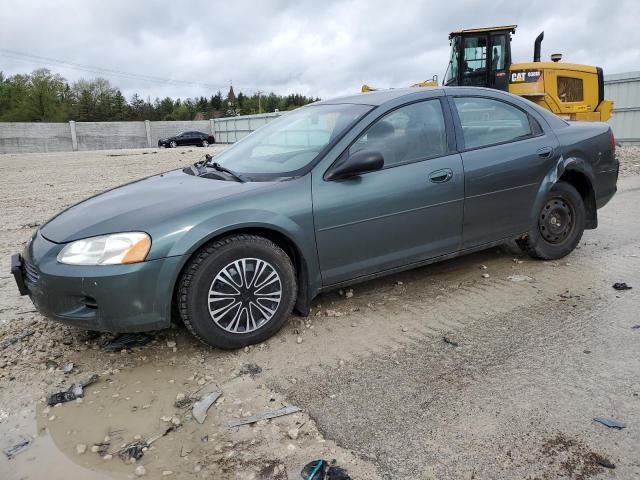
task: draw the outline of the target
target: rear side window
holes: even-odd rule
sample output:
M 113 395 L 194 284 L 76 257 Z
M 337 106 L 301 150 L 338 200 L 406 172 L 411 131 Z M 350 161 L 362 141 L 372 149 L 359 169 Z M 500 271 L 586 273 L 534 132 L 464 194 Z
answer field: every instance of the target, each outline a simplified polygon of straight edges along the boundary
M 528 116 L 525 112 L 510 104 L 500 101 L 486 98 L 468 97 L 455 97 L 454 101 L 458 112 L 463 132 L 465 148 L 468 149 L 519 140 L 531 136 L 532 132 Z
M 363 135 L 350 147 L 349 154 L 364 150 L 377 151 L 383 155 L 385 166 L 390 166 L 445 155 L 447 151 L 446 128 L 440 101 L 436 99 L 410 104 L 392 111 L 379 119 L 365 131 Z
M 557 84 L 558 96 L 562 102 L 576 102 L 583 101 L 583 80 L 579 78 L 565 77 L 559 76 L 557 79 Z

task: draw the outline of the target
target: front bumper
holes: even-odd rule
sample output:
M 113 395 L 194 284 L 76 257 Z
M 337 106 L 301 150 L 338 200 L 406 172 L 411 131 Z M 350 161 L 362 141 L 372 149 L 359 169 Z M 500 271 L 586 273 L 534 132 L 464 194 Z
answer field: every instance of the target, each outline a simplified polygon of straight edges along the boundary
M 126 332 L 145 331 L 168 327 L 171 319 L 171 306 L 174 285 L 183 261 L 183 257 L 170 257 L 128 265 L 86 266 L 65 265 L 57 262 L 57 255 L 64 245 L 47 241 L 38 231 L 21 256 L 12 256 L 12 270 L 20 291 L 28 294 L 38 311 L 49 318 L 67 324 L 91 330 L 115 332 Z

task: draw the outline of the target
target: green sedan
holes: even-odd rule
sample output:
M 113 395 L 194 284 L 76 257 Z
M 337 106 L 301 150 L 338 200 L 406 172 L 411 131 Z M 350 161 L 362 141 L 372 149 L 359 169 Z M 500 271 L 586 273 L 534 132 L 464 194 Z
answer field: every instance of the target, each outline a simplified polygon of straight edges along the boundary
M 319 102 L 290 112 L 241 140 L 214 158 L 209 157 L 188 167 L 156 175 L 102 193 L 65 210 L 37 230 L 21 254 L 12 256 L 12 271 L 21 294 L 29 295 L 38 310 L 51 319 L 86 329 L 115 332 L 145 331 L 166 328 L 177 314 L 196 337 L 214 347 L 232 349 L 260 342 L 277 333 L 292 311 L 308 316 L 311 300 L 320 292 L 513 241 L 534 258 L 555 259 L 568 255 L 580 241 L 584 229 L 597 227 L 597 211 L 615 194 L 618 172 L 613 135 L 607 124 L 564 121 L 524 99 L 500 91 L 457 87 L 379 91 Z

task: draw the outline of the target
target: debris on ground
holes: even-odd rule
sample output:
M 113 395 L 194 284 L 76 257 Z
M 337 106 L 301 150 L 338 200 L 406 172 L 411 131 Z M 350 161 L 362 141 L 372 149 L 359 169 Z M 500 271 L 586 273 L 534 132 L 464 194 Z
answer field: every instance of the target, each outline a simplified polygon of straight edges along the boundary
M 136 467 L 135 472 L 134 472 L 136 476 L 141 477 L 146 475 L 146 468 L 142 465 L 140 465 Z
M 240 371 L 239 370 L 240 375 L 247 375 L 247 374 L 253 377 L 261 373 L 262 372 L 262 368 L 256 364 L 254 363 L 249 363 L 241 366 Z
M 507 279 L 513 282 L 530 282 L 535 280 L 531 277 L 526 275 L 511 275 L 507 277 Z
M 34 331 L 25 331 L 15 335 L 10 336 L 4 339 L 0 343 L 0 350 L 3 350 L 23 339 L 30 336 L 34 334 Z
M 608 417 L 604 417 L 598 416 L 600 417 L 595 417 L 593 420 L 606 426 L 610 428 L 622 429 L 626 427 L 626 425 L 624 422 Z
M 107 454 L 110 446 L 110 442 L 98 442 L 100 443 L 95 443 L 91 448 L 91 452 L 99 454 L 102 457 Z
M 118 452 L 119 458 L 125 462 L 129 462 L 131 458 L 138 460 L 144 455 L 144 449 L 148 448 L 149 446 L 147 442 L 140 440 L 129 443 L 121 448 Z
M 20 453 L 24 451 L 29 448 L 32 442 L 31 439 L 24 439 L 16 444 L 10 447 L 4 448 L 3 451 L 6 456 L 10 460 Z
M 301 476 L 303 480 L 351 480 L 351 478 L 344 469 L 336 465 L 336 460 L 333 460 L 330 465 L 326 460 L 320 459 L 311 462 L 304 467 L 301 472 Z
M 65 362 L 63 365 L 62 369 L 64 374 L 68 374 L 72 372 L 75 366 L 73 362 Z
M 233 420 L 225 422 L 226 426 L 231 428 L 249 424 L 255 423 L 262 420 L 266 420 L 294 413 L 301 411 L 300 407 L 294 406 L 287 406 L 280 409 L 260 414 L 242 418 L 237 420 Z
M 488 273 L 484 273 L 480 276 L 482 276 L 482 278 L 490 278 L 490 275 Z
M 105 352 L 117 352 L 122 350 L 145 345 L 151 341 L 153 337 L 144 333 L 130 333 L 119 335 L 102 347 Z
M 614 289 L 619 291 L 628 290 L 632 289 L 632 287 L 628 285 L 624 282 L 617 282 L 619 283 L 614 283 L 613 287 Z
M 632 329 L 640 329 L 640 325 L 635 325 L 630 328 Z
M 192 449 L 187 447 L 183 445 L 181 448 L 180 455 L 181 458 L 183 458 L 187 456 L 191 453 L 192 453 Z
M 50 407 L 59 403 L 63 403 L 83 397 L 83 389 L 89 385 L 93 384 L 98 378 L 98 374 L 93 374 L 85 380 L 72 385 L 66 390 L 50 394 L 47 398 L 47 403 Z
M 596 453 L 592 453 L 592 458 L 595 463 L 603 467 L 610 469 L 615 469 L 616 467 L 614 463 L 612 462 L 607 458 L 600 454 Z
M 459 346 L 459 342 L 456 341 L 445 335 L 444 337 L 443 335 L 443 341 L 446 343 L 455 347 L 457 347 Z
M 221 392 L 212 392 L 200 400 L 194 403 L 192 411 L 192 415 L 195 420 L 200 424 L 204 422 L 207 416 L 207 412 L 210 407 L 222 394 Z

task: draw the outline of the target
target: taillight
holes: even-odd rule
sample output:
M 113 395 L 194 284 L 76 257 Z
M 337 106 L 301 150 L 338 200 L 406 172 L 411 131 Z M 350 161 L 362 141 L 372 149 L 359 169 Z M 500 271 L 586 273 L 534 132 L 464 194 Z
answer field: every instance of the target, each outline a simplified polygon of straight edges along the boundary
M 612 130 L 610 128 L 610 141 L 612 153 L 612 156 L 615 156 L 615 149 L 616 147 L 615 138 Z

